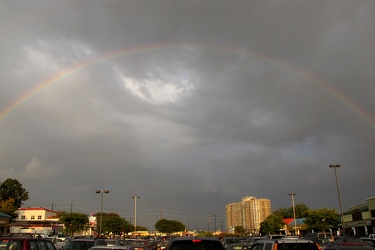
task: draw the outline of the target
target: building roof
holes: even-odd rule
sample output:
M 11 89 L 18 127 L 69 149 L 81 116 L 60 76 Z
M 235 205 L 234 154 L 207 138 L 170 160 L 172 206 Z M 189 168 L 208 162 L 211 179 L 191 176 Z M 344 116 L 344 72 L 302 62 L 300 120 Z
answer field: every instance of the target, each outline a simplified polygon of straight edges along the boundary
M 347 210 L 344 212 L 342 213 L 347 214 L 351 214 L 355 211 L 363 212 L 368 211 L 368 205 L 367 203 L 363 203 L 363 204 L 356 205 L 351 207 Z
M 293 225 L 294 223 L 294 219 L 292 218 L 285 218 L 287 219 L 283 219 L 283 220 L 286 224 L 287 225 Z M 297 225 L 301 225 L 305 223 L 304 222 L 305 218 L 296 218 L 296 220 L 295 220 Z
M 11 216 L 2 212 L 0 212 L 0 217 L 3 218 L 13 218 Z
M 35 210 L 33 211 L 37 210 L 41 210 L 54 213 L 60 213 L 57 211 L 53 211 L 55 210 L 48 209 L 41 207 L 28 207 L 24 208 L 20 208 L 17 210 L 24 210 L 22 211 L 30 210 L 28 211 Z

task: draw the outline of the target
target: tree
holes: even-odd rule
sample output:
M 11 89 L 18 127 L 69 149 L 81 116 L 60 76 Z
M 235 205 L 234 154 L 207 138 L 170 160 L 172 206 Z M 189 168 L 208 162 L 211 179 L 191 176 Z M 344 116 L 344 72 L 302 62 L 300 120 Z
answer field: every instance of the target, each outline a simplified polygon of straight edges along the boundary
M 102 232 L 107 232 L 118 233 L 122 232 L 126 233 L 134 231 L 134 225 L 132 224 L 124 218 L 122 218 L 116 213 L 103 213 L 102 216 Z M 145 227 L 141 226 L 137 226 L 136 229 L 138 231 L 147 231 L 149 230 Z M 100 212 L 96 213 L 97 221 L 97 223 L 99 223 L 100 217 Z
M 127 223 L 125 219 L 120 217 L 118 214 L 114 213 L 103 213 L 102 216 L 102 232 L 108 232 L 119 233 L 124 231 L 126 224 Z M 96 215 L 99 220 L 100 217 L 100 213 Z
M 242 226 L 235 226 L 234 228 L 234 232 L 237 234 L 243 235 L 246 231 L 244 227 Z
M 11 216 L 12 218 L 16 218 L 18 214 L 18 210 L 14 205 L 14 199 L 12 198 L 7 199 L 9 200 L 0 201 L 0 211 Z
M 183 231 L 185 229 L 185 225 L 178 221 L 173 220 L 161 219 L 157 221 L 155 225 L 155 229 L 159 231 L 161 233 L 171 234 L 171 233 Z
M 306 218 L 310 210 L 310 209 L 307 205 L 299 203 L 295 205 L 295 208 L 296 218 Z
M 74 233 L 81 230 L 85 230 L 83 229 L 87 226 L 89 221 L 87 215 L 79 212 L 69 212 L 71 213 L 65 212 L 60 212 L 58 216 L 59 216 L 59 221 L 64 224 L 66 229 L 66 233 L 71 235 L 74 236 Z
M 270 214 L 260 225 L 260 232 L 263 234 L 274 234 L 280 230 L 285 224 L 282 217 L 280 215 L 276 214 Z
M 296 218 L 305 218 L 310 210 L 310 209 L 307 205 L 299 203 L 295 205 L 295 208 Z M 293 208 L 292 206 L 289 208 L 280 208 L 277 210 L 273 212 L 273 213 L 282 217 L 283 219 L 288 218 L 294 218 Z
M 23 202 L 29 199 L 29 195 L 25 188 L 23 188 L 21 183 L 19 183 L 17 179 L 13 179 L 9 178 L 4 181 L 4 182 L 0 184 L 0 211 L 10 215 L 11 217 L 12 215 L 12 220 L 18 217 L 18 210 L 23 204 Z
M 305 224 L 309 230 L 319 231 L 323 231 L 330 228 L 330 227 L 338 225 L 340 221 L 340 215 L 333 209 L 329 209 L 323 208 L 325 209 L 312 210 L 309 212 L 304 221 Z

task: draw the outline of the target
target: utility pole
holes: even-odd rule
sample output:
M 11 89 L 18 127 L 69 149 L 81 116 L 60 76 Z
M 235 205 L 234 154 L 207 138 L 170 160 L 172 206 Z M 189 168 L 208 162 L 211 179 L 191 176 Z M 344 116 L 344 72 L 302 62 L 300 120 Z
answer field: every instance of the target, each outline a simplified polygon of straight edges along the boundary
M 216 221 L 217 215 L 215 214 L 213 215 L 214 219 L 214 232 L 215 234 L 217 230 L 216 227 Z
M 339 164 L 330 164 L 329 167 L 334 169 L 335 176 L 337 189 L 339 202 L 340 210 L 341 214 L 342 228 L 343 234 L 345 237 L 345 225 L 343 213 L 342 204 L 341 200 L 340 189 L 337 175 L 336 168 L 338 168 L 342 166 Z
M 294 196 L 297 194 L 293 193 L 288 194 L 292 197 L 292 204 L 293 210 L 294 226 L 294 231 L 295 235 L 297 235 L 297 231 L 296 220 L 295 205 L 294 200 Z

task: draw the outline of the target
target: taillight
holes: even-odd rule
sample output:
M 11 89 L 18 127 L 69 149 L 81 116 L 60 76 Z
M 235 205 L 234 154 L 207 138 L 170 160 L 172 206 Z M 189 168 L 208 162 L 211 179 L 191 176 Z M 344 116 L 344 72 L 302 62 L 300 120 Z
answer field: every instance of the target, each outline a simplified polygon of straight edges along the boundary
M 274 243 L 274 245 L 273 250 L 277 250 L 278 243 Z
M 195 243 L 201 243 L 203 241 L 199 239 L 193 239 L 192 242 Z

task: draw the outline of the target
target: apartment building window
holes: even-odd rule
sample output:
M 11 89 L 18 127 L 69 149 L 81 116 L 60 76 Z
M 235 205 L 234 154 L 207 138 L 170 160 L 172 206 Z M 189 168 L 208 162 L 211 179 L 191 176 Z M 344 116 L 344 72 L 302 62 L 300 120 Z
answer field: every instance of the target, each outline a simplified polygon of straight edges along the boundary
M 42 218 L 42 216 L 40 215 L 38 215 L 38 220 L 41 220 Z
M 22 220 L 25 220 L 26 218 L 25 214 L 24 216 L 23 214 L 21 217 Z
M 35 215 L 31 215 L 31 220 L 35 220 Z

